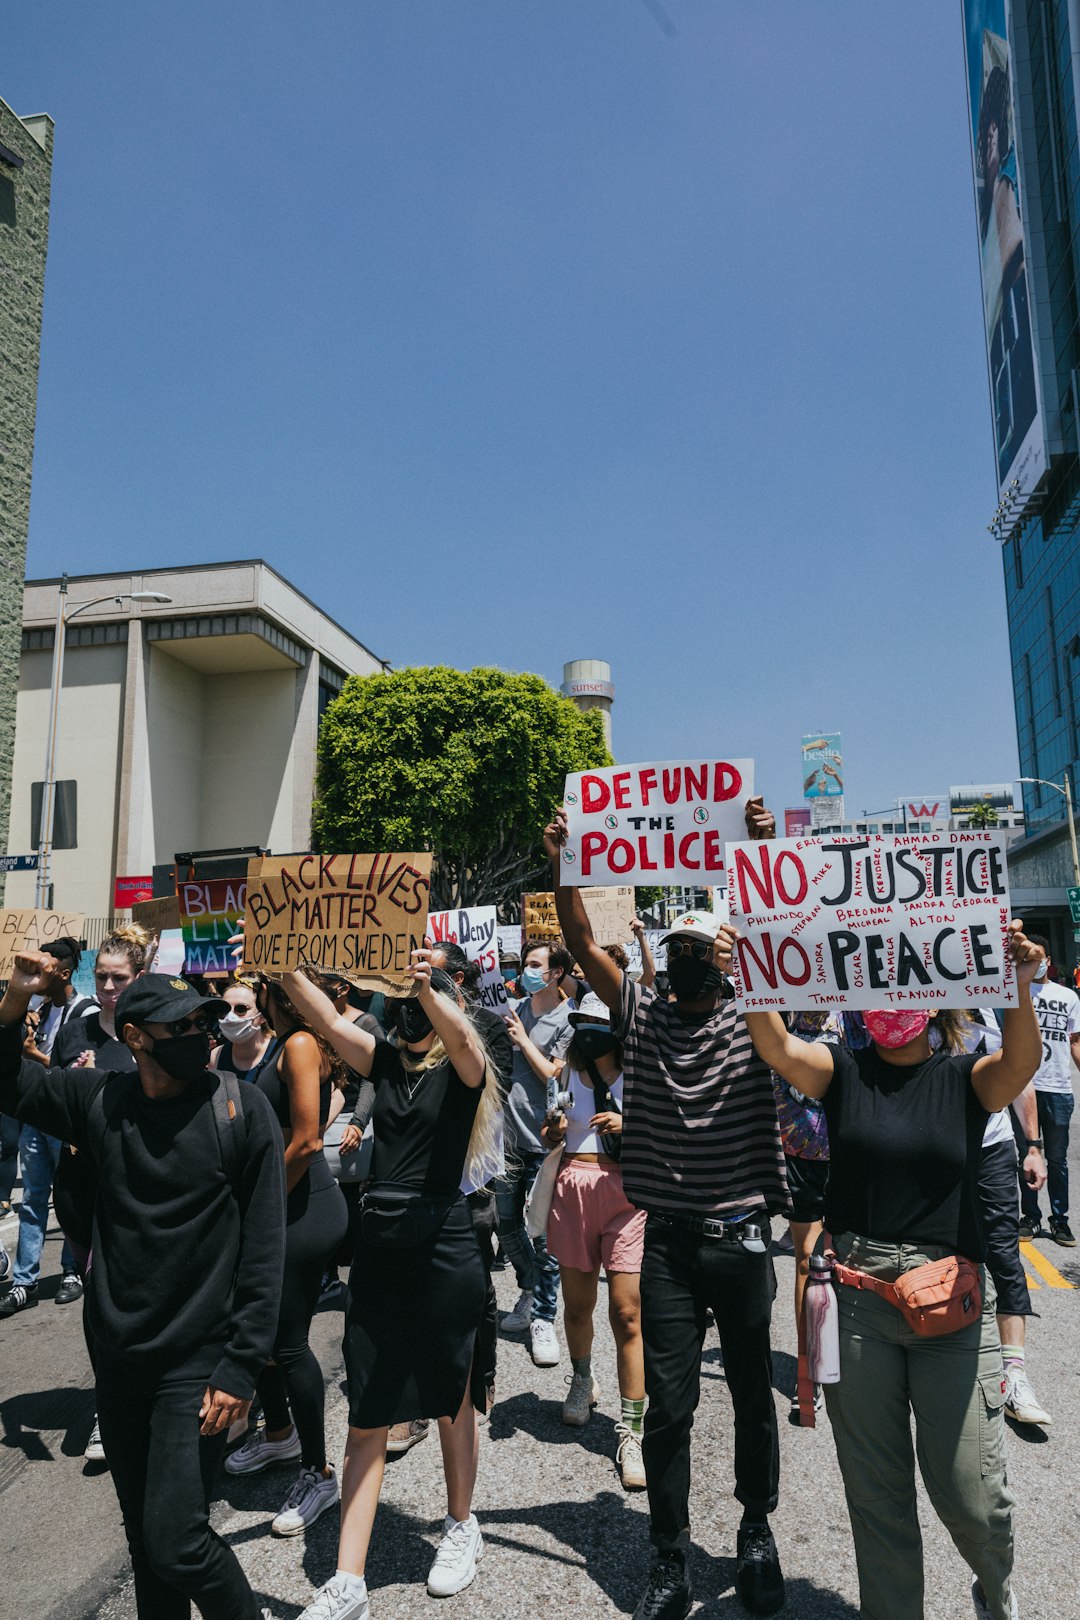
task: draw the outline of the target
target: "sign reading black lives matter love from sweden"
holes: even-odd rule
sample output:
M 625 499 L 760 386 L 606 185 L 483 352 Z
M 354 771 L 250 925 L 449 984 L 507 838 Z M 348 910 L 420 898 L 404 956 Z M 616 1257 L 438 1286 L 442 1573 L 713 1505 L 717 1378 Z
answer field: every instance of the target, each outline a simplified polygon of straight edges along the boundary
M 1017 1001 L 1013 961 L 1008 946 L 1009 900 L 1004 838 L 999 833 L 973 831 L 901 836 L 878 835 L 748 842 L 728 845 L 730 917 L 740 933 L 731 967 L 738 1005 L 743 1011 L 987 1006 L 1008 1007 Z
M 744 802 L 753 792 L 753 760 L 693 760 L 605 768 L 567 775 L 564 796 L 569 835 L 562 851 L 561 876 L 563 885 L 576 887 L 650 883 L 713 886 L 724 883 L 724 846 L 745 834 Z

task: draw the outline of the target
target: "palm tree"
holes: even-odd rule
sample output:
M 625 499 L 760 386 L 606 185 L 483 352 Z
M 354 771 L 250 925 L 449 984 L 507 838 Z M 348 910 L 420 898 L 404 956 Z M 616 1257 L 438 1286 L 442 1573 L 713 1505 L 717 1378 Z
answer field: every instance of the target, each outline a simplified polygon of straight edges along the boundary
M 966 816 L 967 825 L 974 829 L 984 829 L 996 827 L 998 823 L 998 810 L 987 800 L 973 805 Z

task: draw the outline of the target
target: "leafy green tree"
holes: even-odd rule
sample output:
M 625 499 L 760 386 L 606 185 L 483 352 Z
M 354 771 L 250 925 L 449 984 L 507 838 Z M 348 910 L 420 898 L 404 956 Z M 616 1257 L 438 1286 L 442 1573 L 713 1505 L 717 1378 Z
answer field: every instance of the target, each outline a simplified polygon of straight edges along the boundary
M 980 830 L 997 827 L 999 818 L 997 809 L 989 802 L 981 802 L 974 804 L 966 816 L 967 825 L 972 828 Z
M 439 665 L 350 678 L 325 715 L 319 735 L 317 796 L 313 811 L 313 849 L 320 852 L 432 849 L 435 855 L 431 901 L 433 909 L 480 904 L 516 905 L 523 890 L 548 887 L 540 833 L 561 800 L 566 773 L 611 763 L 599 711 L 582 712 L 537 676 L 484 668 L 464 671 Z

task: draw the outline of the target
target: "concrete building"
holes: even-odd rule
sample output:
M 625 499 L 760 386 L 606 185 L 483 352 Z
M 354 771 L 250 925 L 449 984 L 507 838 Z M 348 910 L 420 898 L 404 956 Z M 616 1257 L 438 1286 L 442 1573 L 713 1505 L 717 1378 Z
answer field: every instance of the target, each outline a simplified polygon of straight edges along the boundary
M 380 672 L 387 666 L 263 561 L 247 561 L 70 578 L 63 692 L 59 712 L 56 777 L 76 784 L 77 848 L 56 847 L 53 868 L 55 903 L 98 918 L 113 912 L 114 878 L 144 876 L 179 852 L 257 845 L 282 853 L 308 848 L 319 720 L 349 675 Z M 33 580 L 25 588 L 8 852 L 29 853 L 35 848 L 32 816 L 33 787 L 44 775 L 53 642 L 59 580 Z M 7 905 L 33 905 L 34 876 L 14 873 L 8 880 Z M 169 603 L 131 603 L 131 592 L 164 593 Z M 106 599 L 74 617 L 80 603 Z
M 886 834 L 933 833 L 963 830 L 969 826 L 972 809 L 977 805 L 988 804 L 997 814 L 996 830 L 1004 833 L 1010 845 L 1024 835 L 1024 811 L 1016 804 L 1011 783 L 951 786 L 948 791 L 902 796 L 890 808 L 815 828 L 806 826 L 815 836 L 839 833 L 854 835 L 862 833 Z M 801 810 L 789 808 L 785 813 L 785 830 L 790 826 L 793 837 L 801 834 L 794 822 L 799 816 L 809 817 L 809 805 L 804 805 Z
M 612 744 L 611 712 L 614 696 L 610 664 L 601 660 L 576 660 L 564 664 L 564 677 L 561 692 L 570 698 L 581 711 L 598 709 L 602 712 L 605 738 L 610 753 Z
M 6 822 L 9 813 L 20 650 L 19 613 L 23 587 L 29 515 L 53 148 L 53 122 L 46 114 L 21 118 L 0 100 L 0 330 L 0 365 L 3 381 L 0 391 L 0 827 Z

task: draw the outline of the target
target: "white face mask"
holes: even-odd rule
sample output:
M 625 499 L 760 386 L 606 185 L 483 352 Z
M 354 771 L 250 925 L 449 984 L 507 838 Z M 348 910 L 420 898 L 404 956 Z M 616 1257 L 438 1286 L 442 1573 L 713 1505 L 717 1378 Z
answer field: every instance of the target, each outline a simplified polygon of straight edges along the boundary
M 255 1032 L 255 1021 L 251 1018 L 241 1018 L 231 1012 L 220 1019 L 218 1027 L 222 1036 L 231 1043 L 245 1040 Z

